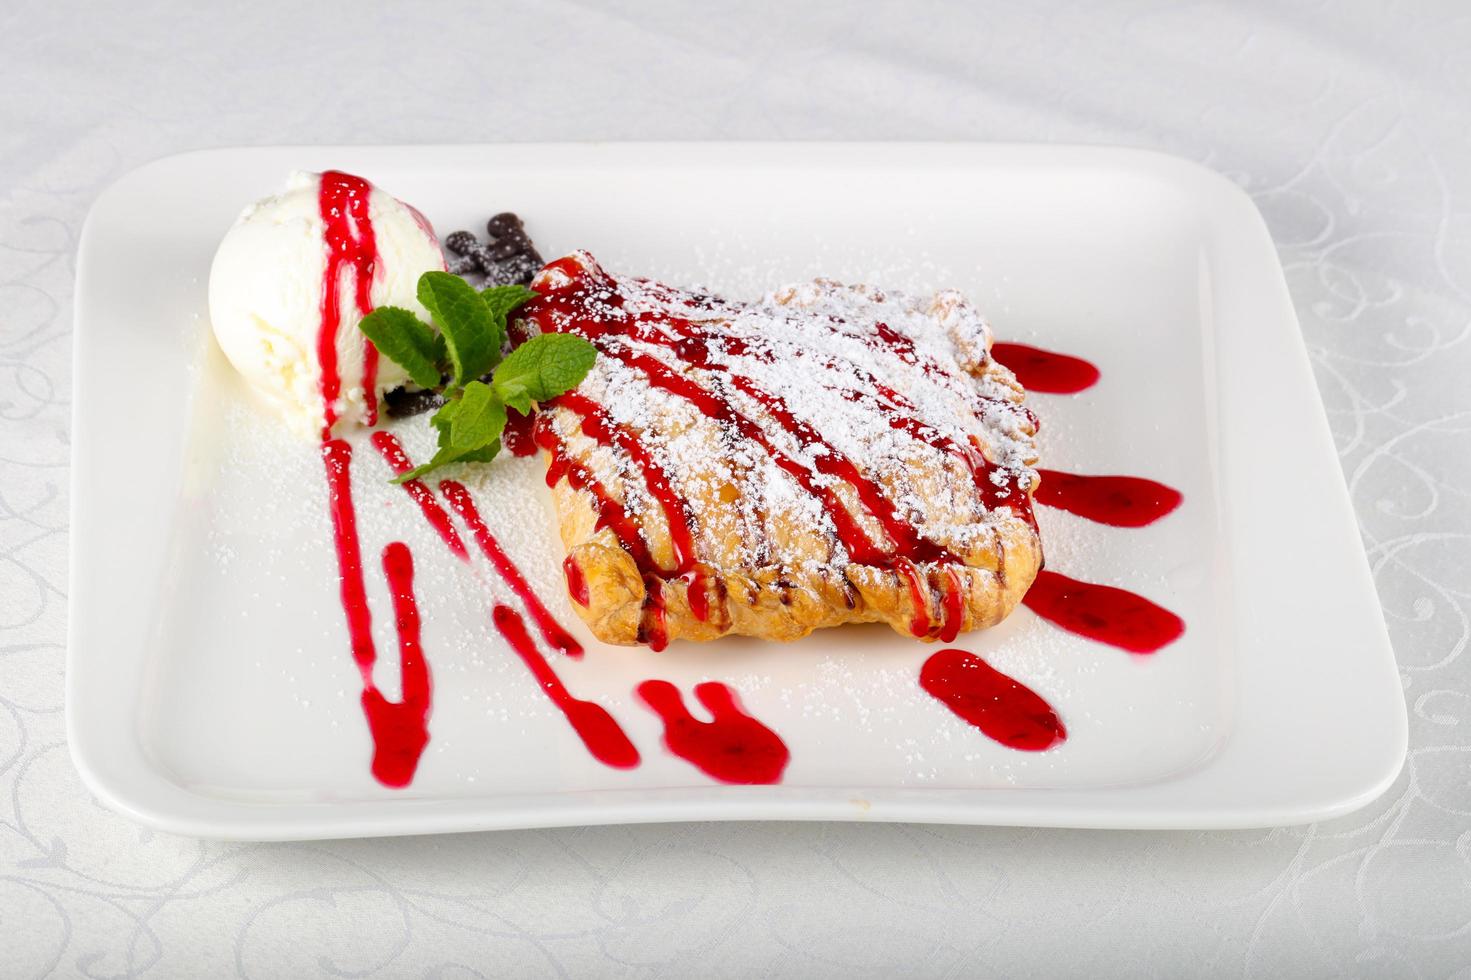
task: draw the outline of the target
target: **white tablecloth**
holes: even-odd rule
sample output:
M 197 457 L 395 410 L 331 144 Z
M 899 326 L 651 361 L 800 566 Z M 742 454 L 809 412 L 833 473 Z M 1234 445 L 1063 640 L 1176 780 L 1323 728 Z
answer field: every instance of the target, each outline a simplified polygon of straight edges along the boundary
M 104 977 L 865 976 L 1471 977 L 1471 347 L 1471 12 L 1463 3 L 1306 2 L 1232 6 L 1165 2 L 743 5 L 456 3 L 376 11 L 363 4 L 199 3 L 11 0 L 0 6 L 0 944 L 0 974 Z M 1266 214 L 1290 280 L 1396 648 L 1411 715 L 1411 758 L 1392 791 L 1358 815 L 1314 827 L 1242 833 L 1113 833 L 851 825 L 702 825 L 612 828 L 295 845 L 206 844 L 142 830 L 91 801 L 69 763 L 63 721 L 71 301 L 75 245 L 85 211 L 101 187 L 135 165 L 171 151 L 230 144 L 712 138 L 1044 140 L 1120 143 L 1163 149 L 1204 162 L 1243 184 Z

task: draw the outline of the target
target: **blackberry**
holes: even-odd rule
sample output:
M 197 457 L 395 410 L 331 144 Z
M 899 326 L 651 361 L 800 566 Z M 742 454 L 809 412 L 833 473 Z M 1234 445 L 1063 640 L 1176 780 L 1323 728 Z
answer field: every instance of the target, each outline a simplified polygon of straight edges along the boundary
M 417 389 L 411 390 L 401 387 L 385 392 L 383 398 L 386 413 L 389 417 L 398 418 L 413 416 L 435 409 L 444 404 L 444 399 L 437 391 Z
M 497 239 L 513 234 L 525 238 L 524 225 L 519 216 L 512 212 L 502 212 L 492 217 L 487 223 L 487 232 L 490 238 Z
M 494 273 L 497 263 L 489 249 L 484 246 L 479 246 L 474 254 L 474 259 L 481 273 L 488 276 Z
M 444 240 L 445 247 L 452 252 L 462 256 L 468 254 L 479 245 L 475 235 L 469 231 L 459 230 L 451 233 Z
M 497 263 L 492 263 L 486 271 L 486 286 L 505 285 L 529 285 L 543 264 L 540 259 L 523 253 Z
M 453 255 L 448 257 L 446 261 L 447 269 L 450 273 L 461 276 L 472 273 L 478 272 L 480 268 L 478 263 L 473 256 L 465 255 Z
M 495 239 L 488 248 L 489 255 L 493 261 L 502 261 L 517 255 L 523 254 L 527 244 L 523 240 L 509 236 Z
M 485 225 L 490 242 L 483 244 L 469 231 L 455 231 L 445 238 L 445 248 L 454 255 L 447 260 L 448 271 L 463 276 L 480 274 L 486 277 L 485 285 L 528 284 L 543 264 L 542 257 L 527 234 L 521 219 L 513 211 L 495 214 Z

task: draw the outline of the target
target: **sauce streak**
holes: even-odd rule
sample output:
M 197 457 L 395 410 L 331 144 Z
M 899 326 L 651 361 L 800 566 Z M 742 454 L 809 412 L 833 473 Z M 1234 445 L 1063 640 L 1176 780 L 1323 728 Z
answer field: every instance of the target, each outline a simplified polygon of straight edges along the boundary
M 403 695 L 400 703 L 388 702 L 376 688 L 372 677 L 376 656 L 350 480 L 351 448 L 344 440 L 333 439 L 323 443 L 322 450 L 339 573 L 340 596 L 347 623 L 352 654 L 363 684 L 362 703 L 374 745 L 372 769 L 374 776 L 387 786 L 402 787 L 410 783 L 428 739 L 427 724 L 432 697 L 428 668 L 420 644 L 418 611 L 412 588 L 413 561 L 406 545 L 395 541 L 384 550 L 383 563 L 395 609 L 395 622 L 399 640 Z
M 1033 612 L 1065 630 L 1138 654 L 1149 654 L 1172 642 L 1184 633 L 1185 624 L 1178 616 L 1139 595 L 1117 588 L 1080 581 L 1052 571 L 1043 569 L 1022 601 Z
M 439 488 L 455 511 L 470 529 L 474 539 L 484 555 L 496 568 L 507 584 L 528 609 L 547 643 L 574 658 L 582 657 L 583 650 L 579 643 L 560 625 L 546 608 L 519 570 L 499 544 L 480 515 L 468 491 L 458 481 L 446 480 L 439 483 Z
M 630 768 L 639 764 L 639 753 L 611 715 L 601 705 L 573 697 L 538 650 L 518 612 L 508 606 L 497 604 L 492 611 L 493 623 L 535 677 L 539 685 L 567 719 L 594 757 L 614 768 Z M 443 481 L 439 488 L 475 535 L 477 543 L 511 588 L 533 614 L 547 643 L 573 657 L 583 654 L 580 645 L 558 624 L 486 527 L 465 487 L 452 481 Z M 427 519 L 437 530 L 449 517 L 428 487 L 414 480 L 405 483 Z M 380 431 L 373 436 L 373 442 L 396 472 L 405 472 L 414 466 L 395 438 Z M 587 585 L 579 567 L 569 556 L 564 565 L 572 594 L 587 603 Z M 458 534 L 448 525 L 453 538 L 445 537 L 446 544 L 461 543 L 456 556 L 468 558 Z M 413 484 L 420 484 L 422 494 L 412 492 Z M 415 611 L 414 634 L 417 638 L 417 615 Z
M 365 179 L 330 169 L 321 175 L 318 195 L 319 212 L 324 225 L 325 257 L 320 306 L 321 322 L 317 338 L 317 357 L 320 368 L 320 390 L 324 407 L 323 440 L 328 439 L 339 416 L 338 404 L 341 394 L 341 377 L 337 354 L 337 336 L 341 321 L 341 282 L 344 269 L 352 269 L 357 310 L 363 316 L 372 311 L 371 291 L 379 257 L 369 207 L 372 185 Z M 378 351 L 365 335 L 362 340 L 365 423 L 371 427 L 377 420 L 376 382 Z
M 654 457 L 648 446 L 626 428 L 617 424 L 601 405 L 576 391 L 571 391 L 557 397 L 552 404 L 571 410 L 582 419 L 581 431 L 602 447 L 615 447 L 636 464 L 651 496 L 659 503 L 666 520 L 673 549 L 675 565 L 672 569 L 640 568 L 646 574 L 661 573 L 665 576 L 679 575 L 689 571 L 696 562 L 689 503 L 674 490 L 667 473 Z
M 1022 344 L 998 342 L 992 345 L 991 356 L 1011 370 L 1023 387 L 1032 392 L 1059 394 L 1073 394 L 1090 388 L 1099 381 L 1100 371 L 1086 360 Z
M 636 767 L 640 761 L 639 753 L 619 724 L 601 705 L 573 697 L 540 653 L 528 633 L 523 620 L 515 610 L 498 603 L 493 610 L 493 624 L 520 657 L 547 696 L 563 714 L 591 754 L 607 766 L 624 769 Z
M 1066 740 L 1066 728 L 1050 705 L 1033 691 L 1014 679 L 996 670 L 980 658 L 963 650 L 947 649 L 934 654 L 922 666 L 919 685 L 961 718 L 1000 744 L 1022 751 L 1042 751 Z
M 669 641 L 667 625 L 667 617 L 661 582 L 658 578 L 650 578 L 645 581 L 646 589 L 645 614 L 640 626 L 640 640 L 646 643 L 652 651 L 659 652 L 666 649 Z
M 588 583 L 580 565 L 573 556 L 569 555 L 564 559 L 563 567 L 570 597 L 581 606 L 586 607 L 590 604 L 590 595 Z
M 402 486 L 419 507 L 426 520 L 455 555 L 462 560 L 469 560 L 468 550 L 445 509 L 434 496 L 430 488 L 419 479 L 405 481 Z M 413 465 L 398 439 L 389 432 L 380 430 L 372 433 L 371 442 L 396 475 L 401 475 L 413 469 Z
M 895 565 L 902 577 L 907 580 L 913 612 L 910 624 L 910 632 L 917 638 L 925 638 L 930 634 L 931 621 L 928 611 L 928 585 L 913 562 L 902 559 Z
M 376 656 L 371 631 L 371 615 L 367 601 L 350 475 L 352 452 L 350 445 L 340 438 L 323 443 L 322 454 L 327 479 L 330 514 L 338 563 L 340 596 L 347 622 L 352 656 L 361 670 L 370 671 Z
M 1042 482 L 1035 492 L 1035 498 L 1038 503 L 1062 509 L 1095 522 L 1118 527 L 1136 528 L 1152 524 L 1175 510 L 1183 500 L 1181 492 L 1161 483 L 1139 477 L 1078 475 L 1047 469 L 1038 469 Z
M 955 566 L 948 566 L 946 570 L 948 586 L 944 593 L 944 604 L 945 618 L 939 638 L 942 642 L 949 643 L 955 640 L 963 624 L 964 610 L 964 591 L 965 587 Z
M 508 406 L 506 422 L 501 437 L 504 447 L 516 457 L 527 457 L 535 454 L 536 446 L 532 438 L 532 430 L 537 417 L 535 412 L 524 414 Z
M 421 644 L 421 622 L 413 585 L 414 570 L 412 556 L 407 546 L 400 542 L 391 542 L 383 551 L 382 562 L 394 608 L 398 640 L 402 691 L 398 702 L 389 700 L 367 679 L 361 699 L 375 747 L 371 769 L 374 776 L 388 787 L 402 787 L 410 783 L 429 739 L 427 725 L 431 704 L 431 680 Z
M 637 693 L 647 706 L 660 716 L 664 724 L 664 745 L 675 755 L 688 761 L 712 778 L 730 784 L 773 784 L 779 782 L 790 757 L 787 747 L 775 732 L 743 711 L 731 687 L 719 682 L 704 682 L 694 688 L 695 697 L 713 717 L 709 722 L 698 720 L 688 710 L 678 689 L 666 680 L 648 680 L 638 686 Z

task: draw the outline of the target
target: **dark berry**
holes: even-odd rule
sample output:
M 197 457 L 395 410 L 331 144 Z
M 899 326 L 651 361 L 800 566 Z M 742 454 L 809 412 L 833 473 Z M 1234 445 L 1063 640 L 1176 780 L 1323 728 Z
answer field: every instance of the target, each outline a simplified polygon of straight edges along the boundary
M 491 254 L 490 250 L 482 246 L 473 253 L 474 259 L 481 272 L 489 276 L 493 274 L 497 266 L 497 262 Z
M 517 255 L 523 254 L 528 244 L 523 237 L 509 236 L 497 239 L 487 248 L 492 259 L 496 261 L 503 261 Z
M 479 245 L 475 235 L 468 231 L 461 230 L 450 233 L 445 239 L 445 247 L 452 252 L 464 256 Z
M 486 286 L 505 285 L 528 285 L 540 269 L 542 264 L 539 259 L 524 254 L 520 254 L 498 263 L 493 263 L 486 271 Z
M 485 225 L 491 241 L 484 245 L 469 231 L 455 231 L 445 238 L 445 247 L 452 255 L 446 258 L 449 272 L 464 276 L 483 274 L 486 278 L 485 286 L 528 284 L 543 265 L 543 259 L 526 232 L 522 220 L 514 212 L 502 212 L 489 219 Z
M 519 216 L 511 212 L 501 212 L 487 221 L 487 231 L 490 237 L 494 239 L 518 233 L 524 236 L 524 225 Z
M 412 390 L 401 387 L 384 392 L 384 400 L 387 416 L 394 418 L 410 417 L 437 408 L 444 404 L 444 399 L 439 393 L 431 390 L 416 389 Z
M 481 271 L 480 266 L 473 256 L 461 255 L 452 255 L 446 260 L 447 269 L 450 273 L 461 276 Z

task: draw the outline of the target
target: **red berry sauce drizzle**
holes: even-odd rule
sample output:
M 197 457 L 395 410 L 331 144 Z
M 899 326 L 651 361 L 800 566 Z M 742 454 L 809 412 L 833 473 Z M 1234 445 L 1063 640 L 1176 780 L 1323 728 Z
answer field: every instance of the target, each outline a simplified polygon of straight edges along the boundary
M 498 571 L 506 583 L 527 608 L 547 644 L 570 657 L 579 658 L 583 655 L 582 646 L 554 618 L 488 528 L 467 489 L 457 481 L 445 480 L 439 484 L 440 491 L 470 530 L 475 541 L 484 555 Z
M 619 724 L 601 705 L 572 697 L 535 645 L 520 615 L 508 606 L 498 603 L 493 610 L 493 624 L 520 657 L 554 705 L 561 711 L 591 754 L 606 765 L 616 768 L 634 768 L 641 762 L 639 753 Z
M 1042 480 L 1033 497 L 1037 503 L 1068 511 L 1091 521 L 1117 527 L 1137 528 L 1151 524 L 1175 510 L 1184 499 L 1179 491 L 1158 482 L 1138 477 L 1077 475 L 1049 469 L 1038 469 Z
M 372 773 L 384 786 L 401 787 L 410 784 L 429 738 L 427 724 L 432 705 L 432 680 L 420 641 L 420 622 L 413 586 L 413 558 L 406 544 L 393 541 L 383 551 L 382 562 L 392 601 L 399 647 L 402 695 L 398 703 L 387 700 L 375 685 L 372 674 L 376 659 L 351 483 L 352 450 L 348 443 L 331 435 L 339 414 L 341 376 L 335 343 L 342 316 L 341 278 L 344 269 L 351 270 L 357 311 L 364 315 L 371 310 L 371 286 L 378 267 L 376 240 L 369 213 L 370 183 L 334 170 L 321 175 L 318 204 L 323 224 L 324 263 L 317 348 L 323 405 L 322 451 L 340 582 L 340 594 L 349 633 L 352 654 L 362 677 L 362 704 L 373 744 Z M 376 419 L 375 386 L 377 351 L 364 337 L 362 375 L 366 401 L 365 420 L 370 426 Z
M 492 611 L 493 623 L 532 674 L 541 689 L 558 709 L 596 760 L 615 768 L 633 768 L 640 762 L 639 753 L 615 719 L 601 705 L 572 696 L 543 655 L 538 650 L 519 613 L 505 604 L 497 604 Z M 557 622 L 486 526 L 467 489 L 455 481 L 442 481 L 439 488 L 468 527 L 485 557 L 491 562 L 513 593 L 529 610 L 548 646 L 570 656 L 580 657 L 583 650 L 573 637 Z M 469 556 L 444 507 L 425 484 L 414 479 L 403 484 L 427 520 L 457 557 L 467 561 Z M 410 471 L 414 465 L 397 439 L 388 432 L 374 432 L 372 441 L 392 470 L 398 474 Z
M 462 539 L 452 523 L 449 514 L 422 480 L 406 480 L 402 485 L 411 498 L 417 503 L 424 517 L 454 555 L 462 560 L 468 560 L 469 553 Z M 372 433 L 371 442 L 395 474 L 401 476 L 414 468 L 398 439 L 389 432 L 380 430 Z
M 320 304 L 321 324 L 317 340 L 317 354 L 321 372 L 320 389 L 324 406 L 323 440 L 328 439 L 339 414 L 338 403 L 341 393 L 341 375 L 337 355 L 337 336 L 341 318 L 340 288 L 343 268 L 350 269 L 353 275 L 355 300 L 359 314 L 365 315 L 372 310 L 371 291 L 379 259 L 369 208 L 372 186 L 366 180 L 337 171 L 326 171 L 321 175 L 319 189 L 319 211 L 324 227 L 325 260 Z M 370 426 L 376 423 L 377 411 L 375 387 L 378 352 L 365 335 L 362 340 L 362 379 L 365 402 L 364 422 Z
M 1043 698 L 1016 680 L 996 670 L 976 655 L 959 649 L 945 649 L 929 657 L 920 670 L 920 687 L 952 710 L 958 716 L 994 740 L 1008 747 L 1025 751 L 1042 751 L 1066 739 L 1066 729 L 1054 710 Z
M 699 722 L 685 712 L 676 687 L 664 681 L 649 681 L 639 686 L 640 696 L 666 721 L 666 744 L 672 753 L 689 761 L 718 781 L 749 784 L 778 782 L 789 756 L 786 746 L 772 730 L 741 711 L 730 688 L 714 682 L 696 686 L 695 695 L 713 714 L 713 722 Z M 572 696 L 535 644 L 520 614 L 507 605 L 497 603 L 492 612 L 493 623 L 573 729 L 593 757 L 613 768 L 634 768 L 641 757 L 624 730 L 602 705 Z M 446 479 L 438 487 L 507 584 L 529 610 L 548 646 L 572 656 L 581 656 L 583 650 L 551 614 L 489 530 L 466 487 Z M 381 432 L 374 435 L 373 442 L 396 473 L 406 472 L 414 465 L 393 435 Z M 426 486 L 423 497 L 412 490 L 413 480 L 403 485 L 414 497 L 429 523 L 439 531 L 442 508 Z M 566 565 L 572 597 L 585 603 L 587 586 L 574 562 Z
M 537 448 L 532 437 L 532 429 L 535 419 L 535 412 L 524 414 L 513 408 L 507 408 L 507 420 L 501 436 L 504 447 L 515 456 L 526 457 L 533 455 Z
M 1125 590 L 1078 580 L 1045 568 L 1040 572 L 1022 602 L 1037 615 L 1066 630 L 1137 654 L 1150 654 L 1175 640 L 1184 632 L 1185 624 L 1178 616 L 1141 596 Z M 1068 511 L 1089 520 L 1114 527 L 1137 528 L 1152 524 L 1175 510 L 1184 499 L 1180 492 L 1156 481 L 1130 476 L 1088 476 L 1041 469 L 1042 482 L 1035 492 L 1036 502 Z M 1030 347 L 997 344 L 992 348 L 1011 348 L 1003 354 L 1016 360 L 1019 379 L 1029 373 L 1042 391 L 1071 393 L 1091 387 L 1101 377 L 1097 368 L 1083 360 Z
M 721 782 L 736 784 L 769 784 L 778 782 L 790 758 L 788 748 L 775 732 L 746 713 L 730 687 L 720 682 L 707 682 L 696 685 L 693 694 L 713 718 L 708 722 L 699 720 L 689 712 L 678 689 L 668 681 L 650 680 L 638 685 L 637 694 L 660 717 L 665 727 L 663 742 L 671 753 L 690 762 L 709 776 Z
M 394 788 L 407 785 L 412 779 L 419 758 L 428 740 L 427 724 L 432 701 L 432 685 L 419 638 L 419 618 L 412 588 L 413 562 L 407 546 L 398 541 L 388 545 L 383 554 L 383 565 L 394 604 L 402 677 L 402 701 L 389 703 L 374 685 L 373 672 L 376 656 L 351 487 L 351 446 L 341 439 L 330 439 L 322 446 L 340 584 L 340 594 L 349 632 L 352 655 L 360 671 L 363 686 L 362 703 L 374 745 L 372 772 L 379 781 Z
M 362 701 L 375 745 L 372 772 L 385 785 L 396 787 L 406 786 L 412 780 L 420 757 L 428 741 L 427 723 L 431 700 L 431 682 L 420 640 L 420 618 L 413 587 L 414 561 L 409 548 L 401 542 L 392 542 L 384 549 L 382 561 L 393 605 L 400 656 L 401 693 L 399 702 L 388 701 L 373 684 L 370 677 L 365 677 Z
M 563 566 L 569 594 L 572 600 L 585 608 L 590 605 L 590 590 L 584 574 L 581 567 L 571 555 L 564 559 Z
M 1066 630 L 1136 654 L 1151 654 L 1175 640 L 1184 632 L 1185 624 L 1178 616 L 1137 594 L 1113 587 L 1080 581 L 1050 570 L 1041 570 L 1023 600 L 1024 604 L 1039 616 Z
M 1098 369 L 1086 360 L 1021 344 L 997 342 L 991 348 L 992 356 L 1012 371 L 1023 386 L 1030 392 L 1056 394 L 1070 394 L 1080 392 L 1094 385 L 1101 375 Z
M 330 170 L 321 176 L 318 205 L 324 224 L 325 260 L 317 351 L 322 376 L 323 422 L 322 438 L 343 603 L 353 655 L 363 677 L 362 702 L 374 743 L 372 775 L 391 788 L 409 785 L 428 739 L 427 724 L 431 703 L 430 676 L 420 642 L 420 619 L 412 588 L 413 560 L 407 545 L 394 541 L 384 550 L 383 563 L 392 598 L 399 641 L 403 693 L 400 702 L 389 702 L 373 684 L 374 648 L 350 478 L 351 446 L 330 436 L 339 415 L 341 380 L 336 341 L 341 318 L 341 280 L 344 267 L 352 271 L 358 312 L 365 316 L 372 308 L 370 294 L 379 259 L 368 207 L 372 186 L 360 178 Z M 638 765 L 639 754 L 615 720 L 599 705 L 573 698 L 535 647 L 518 613 L 500 604 L 493 611 L 494 623 L 596 758 L 610 766 L 625 768 Z M 548 645 L 570 656 L 581 656 L 582 648 L 546 609 L 482 521 L 468 492 L 459 484 L 446 480 L 439 487 L 471 532 L 479 548 L 530 611 Z M 442 504 L 422 481 L 410 480 L 403 487 L 454 557 L 468 561 L 469 551 Z M 414 465 L 395 436 L 379 430 L 370 440 L 393 472 L 401 476 Z M 365 336 L 363 347 L 364 422 L 376 423 L 375 386 L 377 351 Z M 514 433 L 528 430 L 529 420 L 520 416 L 508 440 L 515 449 Z
M 966 721 L 1000 743 L 1025 751 L 1039 751 L 1065 740 L 1067 731 L 1053 709 L 1036 693 L 967 652 L 949 648 L 929 657 L 921 671 L 921 686 Z M 1080 581 L 1044 568 L 1040 571 L 1022 602 L 1037 615 L 1063 629 L 1136 654 L 1151 654 L 1181 636 L 1186 626 L 1178 616 L 1137 594 L 1107 586 Z M 1179 491 L 1152 480 L 1127 476 L 1088 476 L 1043 469 L 1034 501 L 1110 526 L 1136 528 L 1152 524 L 1175 510 L 1184 499 Z M 1070 394 L 1090 388 L 1101 377 L 1097 367 L 1078 358 L 1017 344 L 996 343 L 991 354 L 1012 369 L 1028 391 Z

